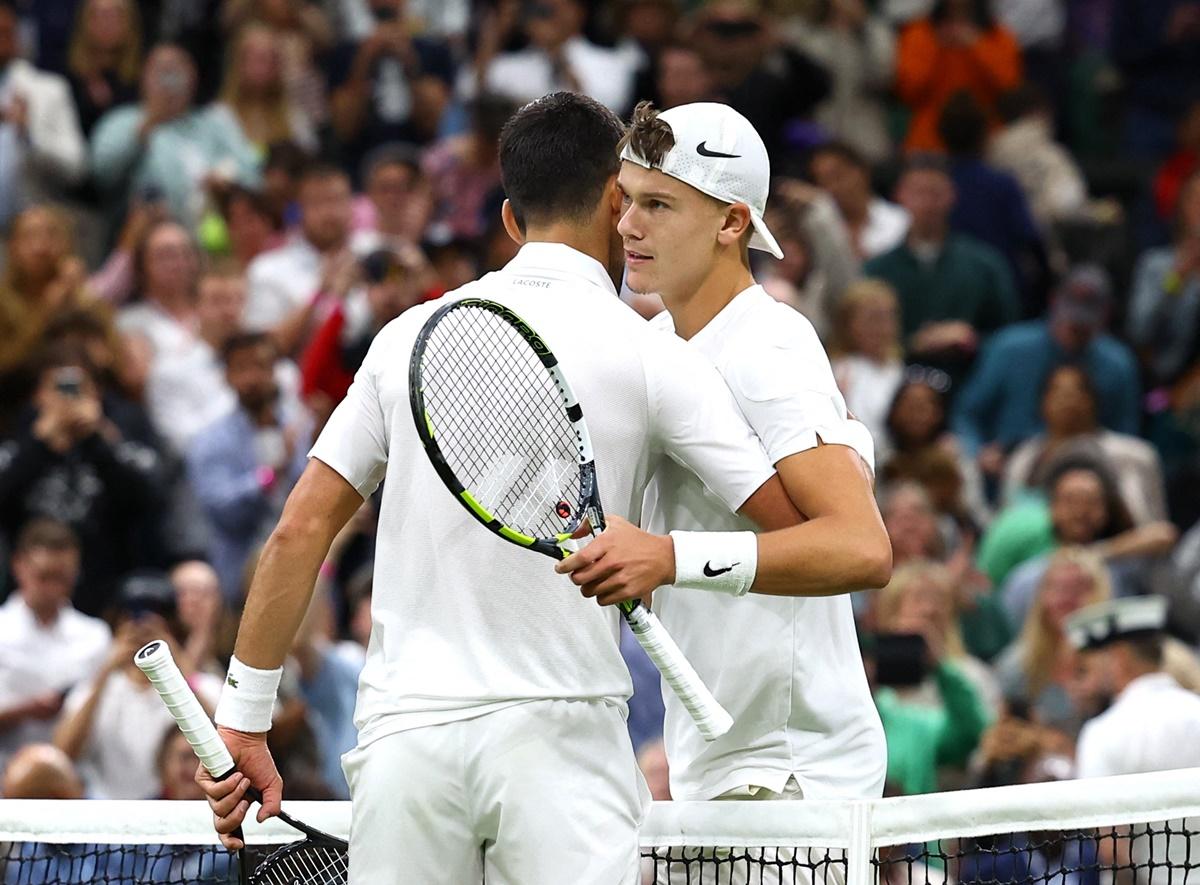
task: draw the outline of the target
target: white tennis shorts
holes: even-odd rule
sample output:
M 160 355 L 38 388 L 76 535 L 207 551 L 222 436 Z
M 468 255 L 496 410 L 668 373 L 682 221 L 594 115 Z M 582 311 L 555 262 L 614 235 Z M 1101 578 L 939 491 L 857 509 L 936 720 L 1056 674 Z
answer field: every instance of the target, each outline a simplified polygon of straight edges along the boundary
M 585 700 L 543 700 L 524 703 L 467 720 L 409 730 L 383 737 L 342 757 L 351 793 L 350 885 L 412 885 L 418 883 L 517 885 L 636 885 L 639 877 L 638 830 L 650 797 L 637 766 L 622 713 L 610 703 Z

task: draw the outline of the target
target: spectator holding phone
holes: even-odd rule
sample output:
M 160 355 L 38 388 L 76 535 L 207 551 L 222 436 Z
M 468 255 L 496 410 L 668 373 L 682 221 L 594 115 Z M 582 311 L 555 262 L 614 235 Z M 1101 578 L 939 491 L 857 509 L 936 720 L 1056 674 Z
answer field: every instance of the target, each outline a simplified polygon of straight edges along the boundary
M 82 579 L 74 596 L 75 605 L 86 614 L 100 615 L 118 576 L 136 567 L 152 564 L 163 555 L 161 536 L 165 504 L 162 458 L 142 412 L 102 392 L 96 373 L 84 351 L 64 343 L 50 349 L 41 360 L 33 401 L 16 433 L 0 442 L 0 528 L 10 539 L 33 516 L 45 516 L 67 524 L 81 537 Z
M 939 773 L 944 766 L 965 766 L 990 720 L 987 697 L 996 693 L 985 666 L 967 655 L 953 613 L 957 607 L 949 571 L 933 562 L 917 560 L 897 569 L 889 586 L 880 591 L 875 614 L 877 633 L 872 651 L 874 694 L 888 744 L 888 783 L 904 794 L 932 792 L 939 788 Z
M 16 581 L 15 589 L 0 608 L 0 770 L 21 745 L 49 741 L 66 692 L 98 669 L 111 643 L 111 630 L 102 620 L 79 613 L 69 602 L 80 572 L 80 543 L 68 525 L 44 518 L 34 518 L 18 533 L 10 565 Z
M 90 796 L 112 799 L 152 799 L 159 791 L 157 759 L 161 743 L 153 738 L 174 727 L 174 720 L 151 685 L 133 661 L 133 655 L 142 645 L 154 639 L 166 639 L 173 647 L 173 655 L 202 703 L 212 710 L 219 692 L 220 678 L 205 673 L 190 672 L 179 648 L 174 589 L 166 576 L 156 572 L 137 572 L 123 580 L 118 597 L 114 641 L 107 656 L 92 678 L 77 685 L 64 701 L 64 713 L 56 729 L 53 742 L 78 764 Z
M 437 136 L 441 118 L 449 102 L 454 62 L 445 40 L 415 33 L 417 26 L 406 14 L 404 0 L 367 0 L 367 35 L 359 41 L 345 43 L 332 51 L 328 65 L 330 88 L 330 122 L 343 159 L 350 168 L 356 168 L 371 149 L 390 142 L 425 144 Z
M 16 217 L 8 231 L 6 245 L 7 261 L 0 279 L 0 434 L 5 431 L 12 416 L 12 404 L 24 402 L 33 387 L 28 362 L 41 343 L 52 318 L 71 308 L 86 308 L 110 323 L 108 312 L 90 298 L 84 286 L 85 270 L 83 263 L 75 254 L 69 220 L 65 212 L 53 206 L 41 205 L 29 208 Z
M 187 454 L 189 478 L 213 531 L 208 557 L 219 574 L 225 597 L 239 607 L 243 575 L 253 550 L 265 540 L 283 508 L 283 504 L 307 462 L 306 454 L 313 434 L 310 415 L 283 397 L 274 373 L 278 352 L 272 339 L 265 333 L 238 333 L 225 342 L 222 352 L 227 382 L 237 396 L 237 407 L 194 436 Z
M 431 267 L 419 249 L 412 245 L 397 250 L 379 249 L 367 255 L 348 270 L 342 284 L 348 286 L 365 284 L 365 306 L 360 302 L 345 304 L 343 299 L 338 300 L 331 314 L 315 334 L 301 361 L 303 396 L 322 424 L 347 391 L 374 337 L 386 324 L 412 306 L 440 293 L 432 287 Z
M 196 91 L 196 68 L 190 56 L 179 46 L 160 44 L 147 57 L 142 75 L 140 103 L 119 106 L 101 117 L 91 136 L 92 169 L 103 194 L 122 202 L 133 193 L 144 193 L 149 186 L 160 190 L 172 216 L 194 231 L 206 209 L 205 181 L 211 177 L 231 179 L 250 186 L 258 184 L 258 158 L 228 114 L 215 114 L 192 107 Z

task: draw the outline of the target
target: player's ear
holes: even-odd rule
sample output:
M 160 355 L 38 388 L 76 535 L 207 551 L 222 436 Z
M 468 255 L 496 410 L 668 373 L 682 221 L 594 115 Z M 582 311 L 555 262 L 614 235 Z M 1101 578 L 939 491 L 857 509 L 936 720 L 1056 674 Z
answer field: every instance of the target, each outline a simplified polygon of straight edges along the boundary
M 525 245 L 525 234 L 512 206 L 509 200 L 505 199 L 502 205 L 501 211 L 503 224 L 506 232 L 515 243 L 519 245 Z
M 615 174 L 608 179 L 604 194 L 604 199 L 615 217 L 619 218 L 622 213 L 623 204 L 622 193 L 618 183 L 618 179 Z
M 733 246 L 739 244 L 751 226 L 751 219 L 749 207 L 744 203 L 734 203 L 726 207 L 724 222 L 722 227 L 718 234 L 718 242 L 723 246 Z

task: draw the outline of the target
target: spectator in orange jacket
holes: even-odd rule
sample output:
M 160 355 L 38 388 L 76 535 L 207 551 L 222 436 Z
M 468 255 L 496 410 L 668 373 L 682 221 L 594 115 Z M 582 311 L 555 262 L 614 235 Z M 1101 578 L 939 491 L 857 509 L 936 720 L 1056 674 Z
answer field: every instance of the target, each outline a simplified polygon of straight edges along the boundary
M 937 150 L 943 147 L 936 124 L 945 104 L 956 92 L 967 90 L 994 117 L 996 100 L 1000 94 L 1017 86 L 1021 80 L 1022 66 L 1019 46 L 1012 33 L 993 19 L 986 0 L 938 0 L 928 17 L 915 21 L 904 28 L 899 40 L 896 85 L 899 97 L 913 113 L 905 145 L 908 150 Z

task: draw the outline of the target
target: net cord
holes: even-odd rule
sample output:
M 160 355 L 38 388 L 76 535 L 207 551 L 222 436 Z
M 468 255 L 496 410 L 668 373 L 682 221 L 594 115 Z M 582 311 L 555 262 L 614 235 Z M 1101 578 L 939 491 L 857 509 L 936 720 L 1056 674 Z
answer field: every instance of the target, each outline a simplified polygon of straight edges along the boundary
M 655 802 L 640 833 L 642 846 L 724 845 L 743 848 L 769 845 L 850 850 L 854 856 L 882 847 L 946 839 L 1053 828 L 1078 829 L 1200 817 L 1200 772 L 1200 768 L 1157 773 L 854 802 L 814 800 L 742 803 Z M 0 800 L 0 842 L 205 845 L 218 843 L 206 803 L 126 800 Z M 287 812 L 332 835 L 346 837 L 350 821 L 349 802 L 287 802 Z M 248 818 L 245 835 L 253 844 L 279 844 L 296 840 L 297 832 L 275 819 L 260 825 Z

